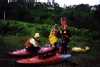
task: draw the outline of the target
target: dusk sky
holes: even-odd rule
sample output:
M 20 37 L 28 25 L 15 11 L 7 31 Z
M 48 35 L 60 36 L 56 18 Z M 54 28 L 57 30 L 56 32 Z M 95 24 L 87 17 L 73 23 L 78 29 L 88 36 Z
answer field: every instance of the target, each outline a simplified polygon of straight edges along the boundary
M 62 7 L 65 5 L 70 6 L 68 5 L 73 5 L 84 4 L 95 5 L 100 4 L 100 0 L 55 0 L 56 3 L 60 3 L 58 4 Z M 43 2 L 47 2 L 47 0 L 37 0 Z

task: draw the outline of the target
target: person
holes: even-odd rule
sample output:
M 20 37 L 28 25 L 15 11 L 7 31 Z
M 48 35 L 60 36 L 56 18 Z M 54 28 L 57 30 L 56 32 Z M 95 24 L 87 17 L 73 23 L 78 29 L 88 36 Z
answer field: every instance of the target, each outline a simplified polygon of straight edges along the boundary
M 68 29 L 68 22 L 66 18 L 67 17 L 61 17 L 61 22 L 60 20 L 61 24 L 61 29 L 66 30 Z
M 57 25 L 56 24 L 52 27 L 49 37 L 49 42 L 51 47 L 56 47 L 58 42 L 59 35 L 59 31 Z
M 68 22 L 66 18 L 67 17 L 62 17 L 61 20 L 61 30 L 60 34 L 61 32 L 61 37 L 62 41 L 61 48 L 60 52 L 66 54 L 67 52 L 68 43 L 70 40 L 71 34 L 68 29 Z
M 30 51 L 32 53 L 38 53 L 38 52 L 40 49 L 40 34 L 39 33 L 35 33 L 34 37 L 30 38 L 25 42 L 26 50 Z
M 51 50 L 52 54 L 54 54 L 59 51 L 59 46 L 58 46 L 60 39 L 59 41 L 60 36 L 60 32 L 57 24 L 56 24 L 52 27 L 48 40 L 49 40 L 49 44 L 51 48 L 53 48 L 52 52 Z

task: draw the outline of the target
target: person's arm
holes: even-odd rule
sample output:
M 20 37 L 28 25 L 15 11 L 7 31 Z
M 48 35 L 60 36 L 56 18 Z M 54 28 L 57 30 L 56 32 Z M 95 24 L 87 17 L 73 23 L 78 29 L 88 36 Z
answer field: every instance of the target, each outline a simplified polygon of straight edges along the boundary
M 28 40 L 27 40 L 24 45 L 25 45 L 26 48 L 28 48 Z
M 29 42 L 30 39 L 29 39 L 24 43 L 26 44 L 24 44 L 26 48 L 30 47 L 31 46 Z

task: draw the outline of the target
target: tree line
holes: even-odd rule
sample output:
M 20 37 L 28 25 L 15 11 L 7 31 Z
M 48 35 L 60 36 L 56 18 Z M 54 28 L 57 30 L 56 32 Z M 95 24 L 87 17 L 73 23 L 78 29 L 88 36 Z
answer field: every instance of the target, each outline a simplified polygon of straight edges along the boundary
M 16 20 L 27 21 L 33 23 L 59 23 L 60 21 L 60 17 L 63 16 L 67 17 L 70 25 L 78 27 L 82 27 L 94 29 L 100 29 L 98 26 L 100 19 L 99 20 L 100 14 L 100 5 L 89 6 L 88 4 L 82 4 L 70 6 L 66 6 L 65 8 L 60 7 L 58 3 L 54 3 L 54 5 L 51 5 L 47 3 L 35 2 L 24 2 L 24 0 L 19 0 L 16 2 L 9 2 L 9 4 L 7 0 L 0 0 L 0 19 L 4 19 L 5 16 L 5 20 Z

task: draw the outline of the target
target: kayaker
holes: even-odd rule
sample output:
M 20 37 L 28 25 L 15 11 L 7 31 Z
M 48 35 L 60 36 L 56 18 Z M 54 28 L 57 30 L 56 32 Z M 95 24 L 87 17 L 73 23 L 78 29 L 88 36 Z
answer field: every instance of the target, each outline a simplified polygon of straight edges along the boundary
M 61 20 L 61 33 L 60 31 L 61 35 L 62 42 L 61 47 L 61 53 L 67 53 L 68 42 L 69 42 L 71 34 L 70 33 L 68 30 L 68 23 L 66 17 L 62 17 Z
M 40 34 L 39 33 L 35 33 L 34 37 L 29 38 L 26 42 L 25 45 L 27 50 L 31 52 L 36 54 L 40 48 Z

